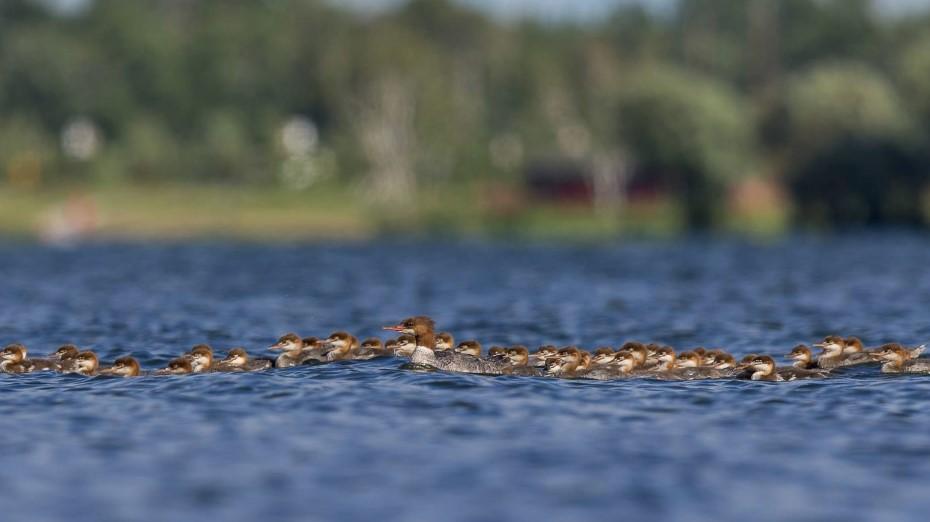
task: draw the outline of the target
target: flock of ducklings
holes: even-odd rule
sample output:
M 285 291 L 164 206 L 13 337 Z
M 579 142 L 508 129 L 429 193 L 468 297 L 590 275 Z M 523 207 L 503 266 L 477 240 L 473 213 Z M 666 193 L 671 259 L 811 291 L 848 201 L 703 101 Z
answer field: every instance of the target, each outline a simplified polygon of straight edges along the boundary
M 130 356 L 118 358 L 111 365 L 101 366 L 96 353 L 70 344 L 62 346 L 46 358 L 30 358 L 26 347 L 21 344 L 8 345 L 0 353 L 0 373 L 28 373 L 44 371 L 125 377 L 148 375 L 177 375 L 212 372 L 246 372 L 347 360 L 367 360 L 382 357 L 406 357 L 416 366 L 458 372 L 509 375 L 544 376 L 603 380 L 633 377 L 646 377 L 664 380 L 682 380 L 736 378 L 766 381 L 784 381 L 824 377 L 837 368 L 880 362 L 883 373 L 930 373 L 930 359 L 919 358 L 925 347 L 908 348 L 892 342 L 869 351 L 857 337 L 830 336 L 813 346 L 823 350 L 816 356 L 807 345 L 798 345 L 785 356 L 794 364 L 780 368 L 771 355 L 750 354 L 739 360 L 725 350 L 698 348 L 678 353 L 669 346 L 628 342 L 617 349 L 602 346 L 591 352 L 572 346 L 560 348 L 551 345 L 541 346 L 532 354 L 526 346 L 491 346 L 483 356 L 481 344 L 473 339 L 455 344 L 452 333 L 435 333 L 432 319 L 418 315 L 386 329 L 401 332 L 400 336 L 385 342 L 375 337 L 361 341 L 345 331 L 335 332 L 324 339 L 313 337 L 304 338 L 292 333 L 280 337 L 269 349 L 281 353 L 275 358 L 251 358 L 244 348 L 232 348 L 224 358 L 217 360 L 211 347 L 201 344 L 169 362 L 166 367 L 145 373 L 136 359 Z

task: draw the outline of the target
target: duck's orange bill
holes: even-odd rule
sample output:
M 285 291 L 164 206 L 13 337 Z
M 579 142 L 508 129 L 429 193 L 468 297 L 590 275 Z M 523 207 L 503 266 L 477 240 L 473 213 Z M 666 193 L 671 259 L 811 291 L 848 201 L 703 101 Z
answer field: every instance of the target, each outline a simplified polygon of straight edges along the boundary
M 388 330 L 392 331 L 401 332 L 405 329 L 403 325 L 396 325 L 394 326 L 385 326 L 384 325 L 383 330 Z

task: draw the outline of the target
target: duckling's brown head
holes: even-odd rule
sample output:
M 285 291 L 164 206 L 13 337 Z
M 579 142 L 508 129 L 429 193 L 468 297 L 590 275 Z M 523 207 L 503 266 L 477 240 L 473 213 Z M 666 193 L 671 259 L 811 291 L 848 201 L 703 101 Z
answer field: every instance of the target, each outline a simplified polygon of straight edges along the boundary
M 565 362 L 570 364 L 579 365 L 582 361 L 582 355 L 581 350 L 573 346 L 569 346 L 571 347 L 566 347 L 558 351 L 558 358 Z
M 442 332 L 436 335 L 435 346 L 435 350 L 438 351 L 449 350 L 453 348 L 454 344 L 454 338 L 451 333 L 446 332 Z
M 507 349 L 503 347 L 499 346 L 493 346 L 488 349 L 488 358 L 497 358 L 506 357 L 507 353 Z
M 592 362 L 592 355 L 588 352 L 584 350 L 580 350 L 581 356 L 580 361 L 578 365 L 578 369 L 587 370 L 591 368 Z
M 169 362 L 167 366 L 163 372 L 168 374 L 175 375 L 188 374 L 193 373 L 193 368 L 190 359 L 181 357 L 179 357 Z
M 722 352 L 714 358 L 713 367 L 720 370 L 729 369 L 735 368 L 737 364 L 734 356 L 726 352 Z
M 61 361 L 75 359 L 80 352 L 80 349 L 76 345 L 70 344 L 65 344 L 60 347 L 52 354 L 51 358 L 56 359 Z
M 816 347 L 822 348 L 825 354 L 831 356 L 841 354 L 845 350 L 846 344 L 845 339 L 839 336 L 831 335 L 833 336 L 828 336 L 820 343 L 815 344 Z
M 379 352 L 383 350 L 383 344 L 381 339 L 372 337 L 364 340 L 361 344 L 361 350 L 365 351 L 374 352 Z
M 78 372 L 84 374 L 92 374 L 96 372 L 99 365 L 99 361 L 97 355 L 91 351 L 82 351 L 75 359 L 76 366 Z
M 269 347 L 270 350 L 295 351 L 301 350 L 304 346 L 304 340 L 294 333 L 287 333 L 279 338 L 274 344 Z
M 202 344 L 194 346 L 189 353 L 189 357 L 192 366 L 195 372 L 201 372 L 205 371 L 211 367 L 213 363 L 213 351 L 211 347 L 207 345 Z
M 227 356 L 222 360 L 223 364 L 233 367 L 242 367 L 247 365 L 249 361 L 249 357 L 247 351 L 241 347 L 237 347 L 228 351 Z
M 874 359 L 887 362 L 899 363 L 905 361 L 910 358 L 910 354 L 906 348 L 897 343 L 889 343 L 883 345 L 871 352 L 870 356 Z
M 0 354 L 0 360 L 1 360 L 13 363 L 20 363 L 25 360 L 28 352 L 24 345 L 20 344 L 12 344 L 4 348 Z
M 748 360 L 748 366 L 757 372 L 761 372 L 764 374 L 771 374 L 775 369 L 776 363 L 772 357 L 767 355 L 757 355 Z
M 330 334 L 328 338 L 324 340 L 324 343 L 338 349 L 346 347 L 352 343 L 353 336 L 347 332 L 343 331 L 337 331 Z
M 601 347 L 596 349 L 593 355 L 592 360 L 592 364 L 597 365 L 602 365 L 611 363 L 614 359 L 614 352 L 611 348 L 607 347 Z
M 704 357 L 707 350 L 703 347 L 697 347 L 689 351 L 691 351 L 699 356 L 698 357 L 702 358 Z
M 615 354 L 614 358 L 613 365 L 620 368 L 622 372 L 629 373 L 641 365 L 639 359 L 634 351 L 626 350 L 621 350 Z
M 844 349 L 844 353 L 851 354 L 864 352 L 865 348 L 863 342 L 857 337 L 851 336 L 853 337 L 847 337 L 844 341 L 845 346 Z
M 704 350 L 704 354 L 699 354 L 701 361 L 701 366 L 711 366 L 715 364 L 718 357 L 724 353 L 722 350 L 716 349 L 709 350 Z M 692 352 L 697 353 L 693 349 Z
M 394 354 L 397 348 L 398 343 L 397 339 L 390 339 L 384 342 L 384 349 L 386 353 Z
M 695 368 L 703 365 L 703 359 L 700 354 L 696 353 L 693 351 L 686 351 L 677 355 L 677 366 L 685 368 Z
M 106 372 L 107 374 L 125 377 L 138 377 L 141 373 L 141 367 L 139 363 L 135 358 L 128 356 L 116 359 L 113 364 Z
M 408 357 L 412 356 L 417 346 L 416 339 L 413 335 L 403 334 L 395 340 L 394 354 L 397 356 L 403 356 Z
M 565 368 L 567 364 L 561 357 L 550 357 L 545 360 L 544 368 L 546 373 L 551 375 L 561 373 Z
M 481 346 L 479 342 L 472 340 L 459 343 L 454 349 L 455 352 L 458 353 L 469 355 L 476 357 L 480 357 L 481 353 Z
M 803 344 L 799 344 L 793 348 L 790 352 L 787 357 L 788 359 L 796 361 L 811 362 L 812 358 L 812 353 L 809 347 Z
M 528 347 L 521 345 L 510 346 L 506 351 L 506 355 L 510 362 L 514 366 L 527 366 L 529 359 L 529 352 Z

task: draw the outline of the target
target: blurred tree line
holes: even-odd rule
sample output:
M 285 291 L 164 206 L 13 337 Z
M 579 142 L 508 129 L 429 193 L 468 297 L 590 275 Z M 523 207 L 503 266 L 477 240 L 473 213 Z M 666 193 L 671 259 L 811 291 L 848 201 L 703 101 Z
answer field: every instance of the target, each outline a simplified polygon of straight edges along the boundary
M 308 188 L 321 179 L 363 185 L 373 200 L 402 205 L 417 192 L 481 180 L 519 183 L 530 164 L 568 160 L 596 172 L 597 164 L 628 173 L 627 181 L 677 200 L 692 226 L 713 225 L 732 188 L 749 179 L 761 179 L 783 190 L 801 221 L 824 224 L 925 223 L 930 125 L 930 13 L 888 18 L 864 0 L 681 0 L 672 13 L 654 13 L 639 7 L 622 7 L 598 23 L 503 22 L 445 0 L 412 0 L 390 13 L 364 15 L 315 0 L 97 0 L 75 13 L 62 13 L 37 0 L 0 1 L 0 165 L 10 183 L 27 187 L 62 182 L 218 181 Z

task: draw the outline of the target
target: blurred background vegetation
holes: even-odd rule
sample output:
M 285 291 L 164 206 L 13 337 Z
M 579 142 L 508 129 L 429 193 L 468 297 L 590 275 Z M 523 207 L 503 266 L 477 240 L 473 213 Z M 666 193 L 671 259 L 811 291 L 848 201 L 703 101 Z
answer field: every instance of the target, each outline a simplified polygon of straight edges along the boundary
M 930 6 L 892 12 L 869 0 L 679 0 L 657 10 L 644 3 L 618 4 L 608 16 L 582 20 L 542 18 L 503 19 L 450 0 L 411 0 L 382 11 L 359 10 L 315 0 L 3 0 L 0 4 L 0 232 L 58 239 L 89 235 L 164 237 L 216 234 L 261 238 L 364 237 L 385 233 L 514 234 L 578 238 L 622 234 L 667 234 L 709 228 L 771 234 L 797 227 L 826 228 L 871 225 L 926 226 L 930 221 Z

